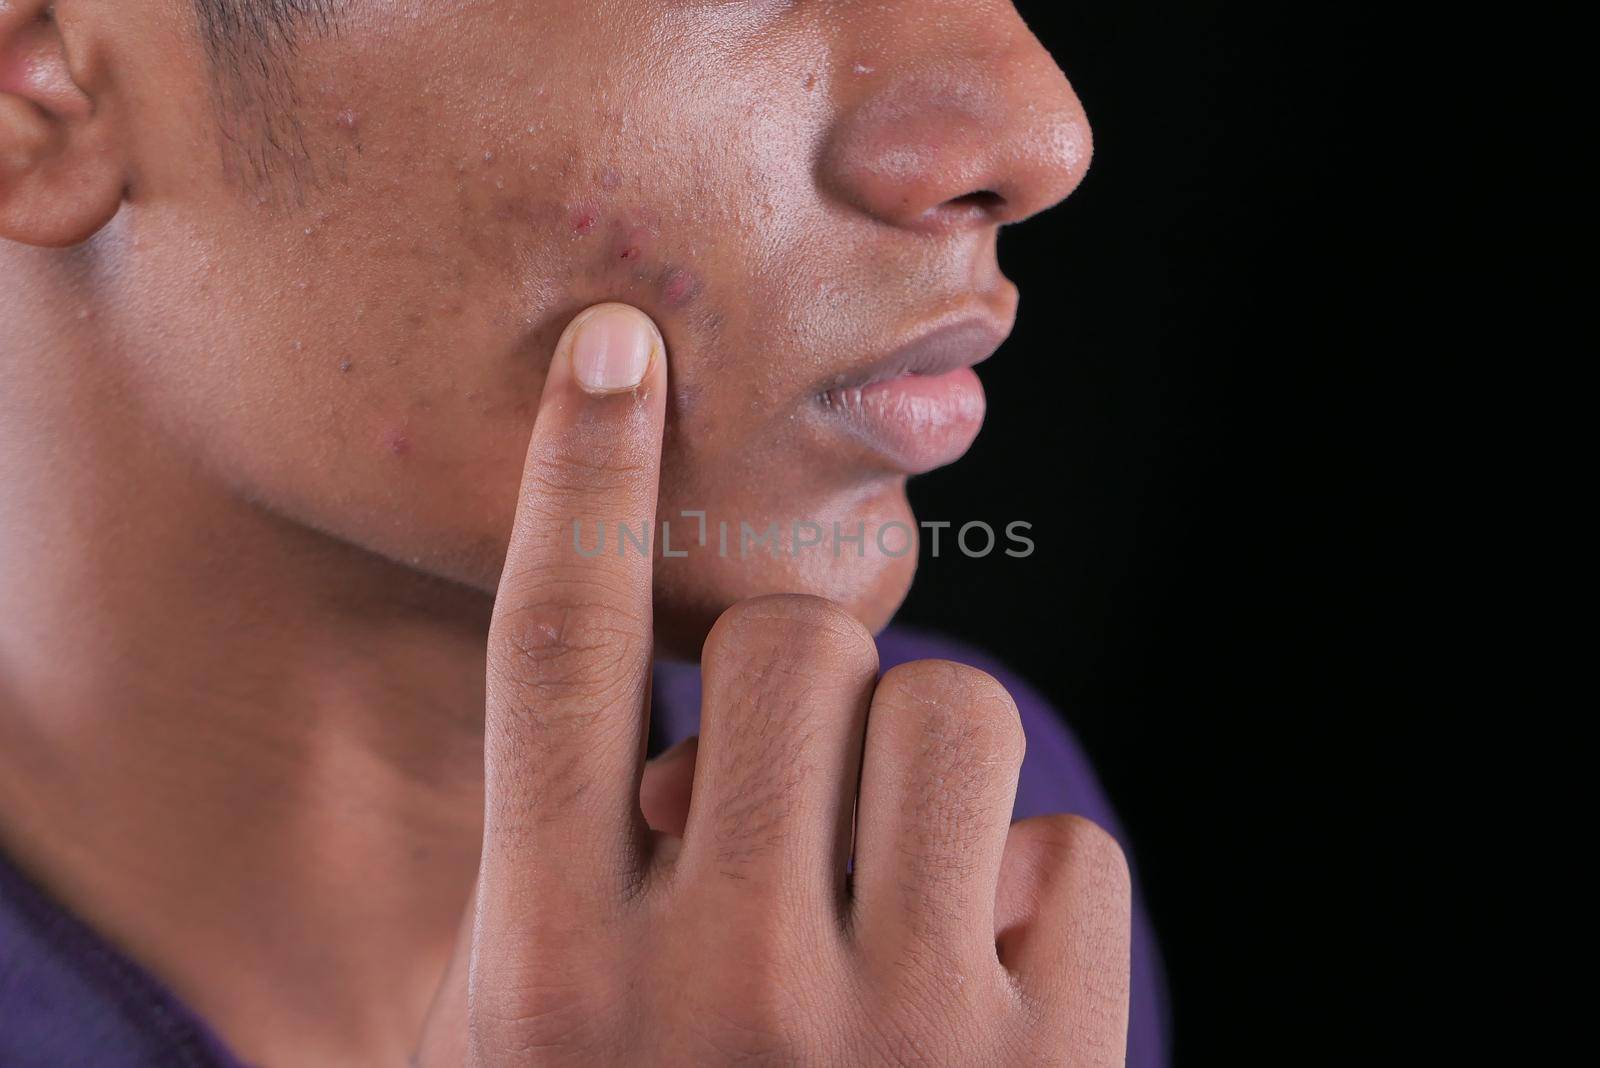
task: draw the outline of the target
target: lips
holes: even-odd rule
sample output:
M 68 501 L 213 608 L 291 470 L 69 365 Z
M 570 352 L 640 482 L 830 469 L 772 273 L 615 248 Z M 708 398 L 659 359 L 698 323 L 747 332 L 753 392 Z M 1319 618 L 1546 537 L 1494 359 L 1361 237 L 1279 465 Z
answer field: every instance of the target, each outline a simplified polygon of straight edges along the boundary
M 1009 329 L 989 318 L 971 318 L 936 328 L 888 355 L 837 377 L 817 394 L 830 421 L 896 471 L 917 475 L 957 461 L 971 447 L 981 428 L 986 408 L 983 388 L 972 368 L 992 355 L 1005 340 Z

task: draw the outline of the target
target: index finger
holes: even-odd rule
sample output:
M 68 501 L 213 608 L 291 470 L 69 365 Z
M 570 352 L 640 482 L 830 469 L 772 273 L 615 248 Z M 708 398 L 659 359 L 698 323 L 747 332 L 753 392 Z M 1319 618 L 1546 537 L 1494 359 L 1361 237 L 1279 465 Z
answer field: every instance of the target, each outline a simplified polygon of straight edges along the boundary
M 486 776 L 485 846 L 480 904 L 593 895 L 598 883 L 630 878 L 646 836 L 638 802 L 647 727 L 651 664 L 651 534 L 656 511 L 667 376 L 664 342 L 651 319 L 633 307 L 606 303 L 577 315 L 557 344 L 528 450 L 519 504 L 489 634 L 485 744 Z

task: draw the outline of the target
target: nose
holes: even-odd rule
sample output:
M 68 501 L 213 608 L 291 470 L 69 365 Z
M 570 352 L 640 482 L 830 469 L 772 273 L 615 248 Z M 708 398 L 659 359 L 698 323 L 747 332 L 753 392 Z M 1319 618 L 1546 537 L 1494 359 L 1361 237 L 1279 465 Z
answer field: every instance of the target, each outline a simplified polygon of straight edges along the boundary
M 821 185 L 829 194 L 885 223 L 908 230 L 932 232 L 1015 223 L 1061 202 L 1080 184 L 1090 161 L 1093 139 L 1081 103 L 1056 63 L 1023 23 L 1011 4 L 982 0 L 926 0 L 922 3 L 881 4 L 840 44 L 842 112 L 830 131 L 821 157 Z

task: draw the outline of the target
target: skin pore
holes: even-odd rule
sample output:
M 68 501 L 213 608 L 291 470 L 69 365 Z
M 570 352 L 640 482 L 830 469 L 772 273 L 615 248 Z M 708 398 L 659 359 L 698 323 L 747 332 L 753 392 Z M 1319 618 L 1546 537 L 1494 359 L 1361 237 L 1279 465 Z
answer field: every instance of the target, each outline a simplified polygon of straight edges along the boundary
M 0 593 L 0 848 L 62 901 L 172 986 L 248 1059 L 265 1063 L 394 1063 L 409 1054 L 454 945 L 482 844 L 485 643 L 535 413 L 556 339 L 578 311 L 609 299 L 648 311 L 672 352 L 659 514 L 706 511 L 710 522 L 909 522 L 904 463 L 840 426 L 822 397 L 831 386 L 938 326 L 973 321 L 1008 330 L 1017 299 L 994 260 L 998 229 L 1058 202 L 1080 181 L 1091 147 L 1079 101 L 1008 3 L 973 0 L 874 3 L 678 0 L 353 0 L 299 35 L 276 83 L 224 88 L 186 1 L 140 0 L 0 1 Z M 754 595 L 798 590 L 834 599 L 871 630 L 884 626 L 908 589 L 916 553 L 658 559 L 654 581 L 657 644 L 691 656 L 725 607 Z

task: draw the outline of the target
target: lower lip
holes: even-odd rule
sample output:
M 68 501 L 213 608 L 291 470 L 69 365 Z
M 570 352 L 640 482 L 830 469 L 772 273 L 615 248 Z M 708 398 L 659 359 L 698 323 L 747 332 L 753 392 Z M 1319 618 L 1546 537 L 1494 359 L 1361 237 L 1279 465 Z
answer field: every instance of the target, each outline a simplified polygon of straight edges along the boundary
M 986 406 L 982 385 L 972 368 L 963 368 L 940 375 L 906 375 L 856 388 L 831 390 L 823 399 L 830 412 L 844 423 L 853 435 L 898 470 L 908 474 L 924 473 L 957 461 L 969 450 L 982 427 Z

